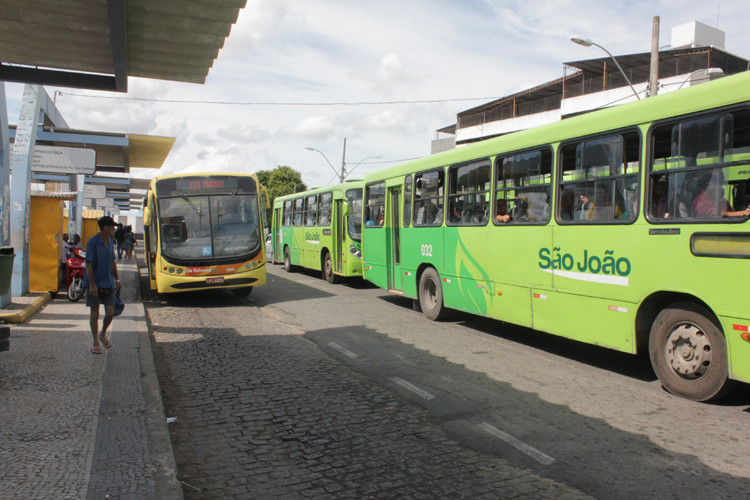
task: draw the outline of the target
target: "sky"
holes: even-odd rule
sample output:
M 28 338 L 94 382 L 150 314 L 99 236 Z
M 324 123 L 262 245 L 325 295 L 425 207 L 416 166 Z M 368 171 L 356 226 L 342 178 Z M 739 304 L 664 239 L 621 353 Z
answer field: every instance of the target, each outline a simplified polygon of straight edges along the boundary
M 584 48 L 569 41 L 571 35 L 585 35 L 616 55 L 651 51 L 652 17 L 660 16 L 660 46 L 669 46 L 672 27 L 695 20 L 726 32 L 726 50 L 750 60 L 750 31 L 746 27 L 750 4 L 745 0 L 704 1 L 640 0 L 603 2 L 599 0 L 355 0 L 248 0 L 203 85 L 130 77 L 127 94 L 54 87 L 44 87 L 72 129 L 176 137 L 175 143 L 161 170 L 133 169 L 131 176 L 145 178 L 166 174 L 211 171 L 254 172 L 286 165 L 299 171 L 309 188 L 337 183 L 344 153 L 349 179 L 362 178 L 366 172 L 429 154 L 436 130 L 455 123 L 456 113 L 563 76 L 563 63 L 605 56 L 597 47 Z M 9 124 L 17 123 L 22 85 L 5 83 Z

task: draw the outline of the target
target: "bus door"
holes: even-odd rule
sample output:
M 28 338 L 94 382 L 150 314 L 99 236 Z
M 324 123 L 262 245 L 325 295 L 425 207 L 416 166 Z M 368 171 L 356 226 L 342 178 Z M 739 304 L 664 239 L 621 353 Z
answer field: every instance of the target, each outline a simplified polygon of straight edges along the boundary
M 401 202 L 400 198 L 401 186 L 394 186 L 388 188 L 390 214 L 388 222 L 386 235 L 387 255 L 388 290 L 403 291 L 400 251 L 400 217 Z
M 272 228 L 275 229 L 275 234 L 272 234 L 272 260 L 275 261 L 282 260 L 283 256 L 281 250 L 281 235 L 282 233 L 281 228 L 282 220 L 281 216 L 282 208 L 280 207 L 275 209 L 273 213 L 273 217 Z
M 346 218 L 344 215 L 344 200 L 335 200 L 335 235 L 333 252 L 335 253 L 335 262 L 334 260 L 335 271 L 339 273 L 343 273 L 343 255 L 347 250 L 345 245 L 346 239 Z

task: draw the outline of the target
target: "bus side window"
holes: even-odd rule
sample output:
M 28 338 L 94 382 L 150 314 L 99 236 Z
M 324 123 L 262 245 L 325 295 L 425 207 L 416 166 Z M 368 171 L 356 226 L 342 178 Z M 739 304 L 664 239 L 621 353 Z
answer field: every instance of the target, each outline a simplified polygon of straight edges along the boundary
M 545 223 L 550 219 L 550 190 L 552 159 L 552 153 L 548 148 L 522 152 L 496 158 L 496 184 L 494 222 L 498 224 Z
M 709 219 L 719 221 L 724 217 L 745 217 L 750 198 L 747 194 L 746 187 L 750 181 L 750 173 L 747 168 L 747 163 L 750 158 L 750 110 L 744 109 L 684 119 L 679 122 L 655 127 L 651 134 L 653 144 L 649 188 L 650 207 L 647 215 L 653 220 L 682 219 L 699 221 Z
M 332 202 L 332 193 L 327 193 L 320 194 L 318 226 L 328 226 L 331 224 Z
M 311 195 L 305 198 L 304 217 L 304 226 L 313 226 L 316 224 L 318 209 L 317 195 Z
M 440 169 L 427 172 L 416 174 L 414 184 L 415 183 L 413 224 L 416 226 L 438 226 L 442 224 L 443 218 L 444 169 Z
M 366 186 L 365 191 L 365 226 L 370 227 L 382 227 L 384 223 L 385 193 L 385 182 L 379 182 Z
M 294 200 L 293 224 L 293 226 L 303 226 L 303 212 L 304 198 L 298 198 Z
M 285 200 L 283 207 L 283 221 L 282 225 L 287 227 L 292 225 L 292 212 L 293 200 Z
M 557 218 L 558 222 L 597 222 L 634 221 L 638 212 L 637 202 L 639 190 L 638 178 L 640 167 L 640 135 L 633 131 L 627 131 L 620 134 L 590 138 L 564 145 L 561 149 L 561 180 L 558 193 Z M 562 205 L 563 193 L 565 193 L 566 206 Z M 572 191 L 572 214 L 570 203 Z
M 486 201 L 490 194 L 491 164 L 487 159 L 468 164 L 449 167 L 448 210 L 447 223 L 451 225 L 485 225 L 488 219 L 486 211 L 487 205 Z

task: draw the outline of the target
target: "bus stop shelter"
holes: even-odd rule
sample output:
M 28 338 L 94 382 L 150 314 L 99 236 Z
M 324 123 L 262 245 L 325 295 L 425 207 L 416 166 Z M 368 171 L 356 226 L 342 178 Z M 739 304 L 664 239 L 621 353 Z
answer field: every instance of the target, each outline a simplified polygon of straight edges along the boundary
M 25 83 L 21 109 L 14 134 L 13 183 L 10 187 L 10 134 L 4 84 L 0 86 L 0 247 L 12 246 L 16 252 L 11 289 L 12 294 L 18 296 L 28 292 L 30 187 L 32 181 L 31 162 L 39 134 L 69 127 L 41 85 L 126 92 L 129 76 L 202 84 L 247 0 L 163 0 L 155 3 L 148 0 L 109 0 L 103 1 L 59 0 L 55 2 L 20 2 L 0 10 L 0 81 Z M 10 294 L 0 296 L 0 308 L 10 302 Z

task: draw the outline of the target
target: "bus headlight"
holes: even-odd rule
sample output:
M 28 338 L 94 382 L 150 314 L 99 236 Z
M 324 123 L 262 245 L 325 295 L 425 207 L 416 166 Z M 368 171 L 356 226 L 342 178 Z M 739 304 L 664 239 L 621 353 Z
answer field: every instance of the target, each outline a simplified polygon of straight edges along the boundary
M 361 250 L 354 245 L 351 245 L 350 248 L 350 253 L 356 257 L 357 258 L 361 260 L 362 258 Z

